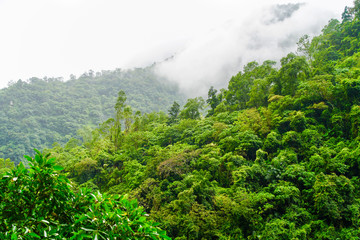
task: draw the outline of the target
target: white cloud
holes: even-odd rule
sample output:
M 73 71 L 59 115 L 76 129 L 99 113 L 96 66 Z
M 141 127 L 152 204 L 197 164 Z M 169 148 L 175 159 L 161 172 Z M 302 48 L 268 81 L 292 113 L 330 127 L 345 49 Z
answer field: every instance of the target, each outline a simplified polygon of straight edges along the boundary
M 278 42 L 284 42 L 289 36 L 294 38 L 305 33 L 315 33 L 332 17 L 339 17 L 345 5 L 351 5 L 352 1 L 337 1 L 313 0 L 286 22 L 267 26 L 262 22 L 267 14 L 263 9 L 272 4 L 294 2 L 298 1 L 268 0 L 241 1 L 235 0 L 151 0 L 23 0 L 0 0 L 0 87 L 4 87 L 9 80 L 25 79 L 35 76 L 40 77 L 63 76 L 66 80 L 71 73 L 78 75 L 90 69 L 96 70 L 144 66 L 164 59 L 176 53 L 175 58 L 160 67 L 160 72 L 174 81 L 179 81 L 185 90 L 199 89 L 192 94 L 202 93 L 211 85 L 220 86 L 248 60 L 261 59 L 280 57 L 284 50 L 278 47 Z
M 319 8 L 319 3 L 304 3 L 292 16 L 282 21 L 270 23 L 274 17 L 273 6 L 267 6 L 262 8 L 250 9 L 246 15 L 234 16 L 228 21 L 209 32 L 194 39 L 189 44 L 186 49 L 176 54 L 174 58 L 159 65 L 158 69 L 158 73 L 180 84 L 182 90 L 192 96 L 205 95 L 210 86 L 214 86 L 217 88 L 226 87 L 227 83 L 231 76 L 237 73 L 247 62 L 255 60 L 261 63 L 263 60 L 278 60 L 290 52 L 296 50 L 296 43 L 301 36 L 305 34 L 313 35 L 318 34 L 324 25 L 335 15 L 330 6 Z

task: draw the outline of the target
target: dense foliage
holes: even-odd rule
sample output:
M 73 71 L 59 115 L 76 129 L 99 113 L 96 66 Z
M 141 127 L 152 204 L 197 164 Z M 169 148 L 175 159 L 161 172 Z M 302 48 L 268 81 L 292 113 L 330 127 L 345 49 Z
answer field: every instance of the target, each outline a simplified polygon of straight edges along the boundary
M 32 151 L 35 147 L 41 149 L 51 146 L 53 142 L 65 143 L 72 137 L 76 136 L 77 131 L 85 125 L 96 127 L 100 123 L 113 116 L 113 109 L 119 89 L 123 89 L 128 96 L 128 104 L 136 111 L 147 112 L 165 110 L 172 104 L 174 100 L 182 102 L 182 97 L 175 86 L 156 76 L 153 72 L 153 66 L 144 69 L 105 71 L 95 73 L 91 71 L 82 75 L 77 80 L 73 75 L 71 80 L 64 82 L 60 79 L 48 78 L 32 78 L 27 81 L 18 81 L 12 84 L 7 88 L 0 90 L 0 158 L 9 158 L 16 163 L 23 159 L 23 155 Z
M 275 62 L 266 61 L 262 64 L 251 62 L 229 82 L 228 89 L 223 89 L 219 92 L 212 87 L 209 91 L 209 110 L 206 117 L 200 116 L 205 103 L 202 98 L 189 99 L 181 110 L 176 101 L 170 109 L 168 117 L 162 113 L 140 114 L 125 114 L 126 105 L 123 98 L 119 97 L 120 103 L 116 109 L 120 118 L 104 122 L 100 128 L 88 132 L 88 138 L 82 143 L 72 138 L 64 147 L 58 145 L 49 151 L 56 156 L 58 164 L 64 166 L 69 178 L 83 186 L 109 193 L 125 193 L 139 202 L 172 238 L 180 239 L 357 239 L 360 235 L 359 155 L 360 149 L 359 133 L 360 123 L 360 40 L 360 22 L 353 7 L 350 12 L 342 21 L 331 20 L 321 35 L 313 38 L 305 36 L 299 40 L 297 54 L 291 53 L 282 59 L 280 69 L 275 68 Z M 128 119 L 125 132 L 120 130 L 120 119 Z
M 57 173 L 62 167 L 54 165 L 55 159 L 43 156 L 38 150 L 34 158 L 26 156 L 31 168 L 26 169 L 22 163 L 0 178 L 0 239 L 7 239 L 121 239 L 169 239 L 164 231 L 158 228 L 154 222 L 148 221 L 142 207 L 138 207 L 136 200 L 130 201 L 123 196 L 103 194 L 92 192 L 88 189 L 79 189 L 75 193 L 69 181 L 64 175 Z
M 56 157 L 56 163 L 64 167 L 63 172 L 80 187 L 85 187 L 108 194 L 125 194 L 139 203 L 170 237 L 178 240 L 191 239 L 358 239 L 360 235 L 360 140 L 359 136 L 360 124 L 360 1 L 356 0 L 354 8 L 345 8 L 342 21 L 331 20 L 320 36 L 312 38 L 305 36 L 299 40 L 298 52 L 289 54 L 281 60 L 279 68 L 271 61 L 249 63 L 235 76 L 231 78 L 227 89 L 218 90 L 210 88 L 207 101 L 200 97 L 188 100 L 182 109 L 176 101 L 169 109 L 168 115 L 161 112 L 148 114 L 132 113 L 126 104 L 126 95 L 120 90 L 115 106 L 115 117 L 107 120 L 94 130 L 84 129 L 82 133 L 83 141 L 73 138 L 63 146 L 59 144 L 45 151 Z M 205 102 L 210 106 L 205 118 L 203 110 Z

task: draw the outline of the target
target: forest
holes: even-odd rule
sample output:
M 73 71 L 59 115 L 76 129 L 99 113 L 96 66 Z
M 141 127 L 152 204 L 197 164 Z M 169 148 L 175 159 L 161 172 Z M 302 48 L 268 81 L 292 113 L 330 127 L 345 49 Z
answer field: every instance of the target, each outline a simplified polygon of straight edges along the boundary
M 25 156 L 29 168 L 20 163 L 16 168 L 10 160 L 0 159 L 3 175 L 0 181 L 0 236 L 5 239 L 178 239 L 359 239 L 360 235 L 360 62 L 360 0 L 355 0 L 354 6 L 345 8 L 341 20 L 331 19 L 318 36 L 310 37 L 306 35 L 299 39 L 297 52 L 281 58 L 278 68 L 275 61 L 250 62 L 237 74 L 230 79 L 227 88 L 218 90 L 211 87 L 206 100 L 201 97 L 188 99 L 184 105 L 175 100 L 165 113 L 160 111 L 147 113 L 131 110 L 125 89 L 118 91 L 116 100 L 113 104 L 113 115 L 95 128 L 83 128 L 78 137 L 72 137 L 64 144 L 57 143 L 41 152 L 36 150 L 35 157 Z
M 76 78 L 73 74 L 68 81 L 64 81 L 60 78 L 31 78 L 26 81 L 19 80 L 11 83 L 9 87 L 0 90 L 0 158 L 10 159 L 17 164 L 23 159 L 23 155 L 33 152 L 33 148 L 42 149 L 51 147 L 54 142 L 64 144 L 72 138 L 77 136 L 79 130 L 89 127 L 93 128 L 114 115 L 113 107 L 116 101 L 117 94 L 120 89 L 126 91 L 128 98 L 128 104 L 134 112 L 139 111 L 149 113 L 153 111 L 164 111 L 169 108 L 174 100 L 183 103 L 185 98 L 175 85 L 157 76 L 153 71 L 154 65 L 145 68 L 137 68 L 130 70 L 117 69 L 113 71 L 106 70 L 99 72 L 89 71 Z

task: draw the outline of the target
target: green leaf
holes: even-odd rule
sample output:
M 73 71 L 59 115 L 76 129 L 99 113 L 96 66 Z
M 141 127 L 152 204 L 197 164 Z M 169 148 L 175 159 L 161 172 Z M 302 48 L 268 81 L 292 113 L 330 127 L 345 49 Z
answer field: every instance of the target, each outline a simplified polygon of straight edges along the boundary
M 50 164 L 51 165 L 55 163 L 56 158 L 51 158 L 47 160 L 47 164 Z
M 42 155 L 38 154 L 36 156 L 35 154 L 35 159 L 36 163 L 38 163 L 41 167 L 43 163 L 43 160 Z
M 42 155 L 40 151 L 36 149 L 33 150 L 39 155 Z
M 28 155 L 24 155 L 24 159 L 25 158 L 30 162 L 32 162 L 33 159 L 29 156 Z
M 54 168 L 52 169 L 59 171 L 63 170 L 64 168 L 64 167 L 57 165 L 52 167 Z
M 87 216 L 85 215 L 83 215 L 79 217 L 75 222 L 76 225 L 78 223 L 81 222 L 87 218 Z
M 41 237 L 35 233 L 31 232 L 27 234 L 33 238 L 36 238 L 41 239 Z
M 17 234 L 15 233 L 14 232 L 11 236 L 11 240 L 18 240 Z

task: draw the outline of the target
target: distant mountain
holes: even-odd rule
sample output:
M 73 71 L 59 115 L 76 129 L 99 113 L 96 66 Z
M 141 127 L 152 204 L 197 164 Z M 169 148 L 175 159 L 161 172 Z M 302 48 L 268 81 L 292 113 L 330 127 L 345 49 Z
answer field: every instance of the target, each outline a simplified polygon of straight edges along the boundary
M 129 70 L 120 70 L 96 72 L 90 71 L 76 79 L 73 75 L 71 80 L 65 82 L 58 78 L 32 78 L 27 81 L 19 81 L 0 91 L 0 158 L 9 158 L 17 164 L 24 154 L 32 151 L 35 147 L 40 149 L 51 146 L 54 142 L 63 143 L 67 141 L 76 134 L 77 130 L 86 125 L 96 126 L 105 120 L 113 116 L 115 102 L 119 91 L 124 90 L 127 96 L 127 104 L 131 106 L 133 110 L 148 113 L 154 111 L 167 111 L 175 100 L 181 104 L 185 98 L 181 95 L 175 85 L 159 77 L 153 73 L 153 67 L 131 69 Z

